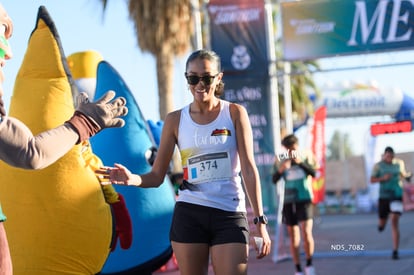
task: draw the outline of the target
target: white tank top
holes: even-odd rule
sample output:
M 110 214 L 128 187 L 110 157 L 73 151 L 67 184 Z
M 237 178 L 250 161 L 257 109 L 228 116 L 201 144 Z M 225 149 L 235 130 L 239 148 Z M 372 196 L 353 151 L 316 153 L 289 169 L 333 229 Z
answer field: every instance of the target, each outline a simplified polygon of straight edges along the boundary
M 184 180 L 190 183 L 190 187 L 179 191 L 178 201 L 186 202 L 221 209 L 227 211 L 231 211 L 246 212 L 245 196 L 240 177 L 240 162 L 237 148 L 235 128 L 231 119 L 229 108 L 229 102 L 220 99 L 220 113 L 214 121 L 205 125 L 198 124 L 193 121 L 190 115 L 190 104 L 182 109 L 178 132 L 178 145 L 181 156 L 184 175 Z

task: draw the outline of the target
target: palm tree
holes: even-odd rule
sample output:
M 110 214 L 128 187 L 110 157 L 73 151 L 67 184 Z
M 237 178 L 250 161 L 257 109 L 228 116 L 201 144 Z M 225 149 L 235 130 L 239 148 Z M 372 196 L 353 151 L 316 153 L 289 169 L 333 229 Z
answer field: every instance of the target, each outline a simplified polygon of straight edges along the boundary
M 316 97 L 320 97 L 320 92 L 315 82 L 314 81 L 310 72 L 319 70 L 320 68 L 319 64 L 316 61 L 311 60 L 307 61 L 297 61 L 291 63 L 292 71 L 293 73 L 290 78 L 291 84 L 292 104 L 292 108 L 296 114 L 296 118 L 299 122 L 305 120 L 307 115 L 312 115 L 314 111 L 314 107 L 313 103 L 310 99 L 309 94 L 309 90 L 312 90 Z
M 309 94 L 313 93 L 316 98 L 320 97 L 320 91 L 313 79 L 311 71 L 317 71 L 320 69 L 319 64 L 315 61 L 309 60 L 311 61 L 297 61 L 291 62 L 291 69 L 292 71 L 289 78 L 290 79 L 292 107 L 292 116 L 294 128 L 305 123 L 307 118 L 312 116 L 314 112 L 314 100 L 311 100 Z M 284 121 L 285 117 L 285 104 L 283 96 L 284 83 L 283 74 L 280 74 L 278 78 L 279 100 L 279 109 L 281 121 Z M 283 63 L 278 62 L 277 67 L 279 72 L 283 72 Z M 283 137 L 286 133 L 285 125 L 281 125 L 281 134 Z
M 191 0 L 128 0 L 128 7 L 129 15 L 134 24 L 138 45 L 142 51 L 151 53 L 156 58 L 156 66 L 159 101 L 159 109 L 160 119 L 164 120 L 167 114 L 172 111 L 174 107 L 173 96 L 173 82 L 174 58 L 182 55 L 189 50 L 191 43 L 191 36 L 193 32 L 193 25 L 191 5 Z M 107 6 L 108 0 L 98 0 L 102 3 L 104 12 Z

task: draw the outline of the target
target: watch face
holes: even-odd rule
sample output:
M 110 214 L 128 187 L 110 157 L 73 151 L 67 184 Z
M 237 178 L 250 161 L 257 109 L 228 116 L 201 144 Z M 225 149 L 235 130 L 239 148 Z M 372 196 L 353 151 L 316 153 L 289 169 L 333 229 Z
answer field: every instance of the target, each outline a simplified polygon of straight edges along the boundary
M 264 214 L 263 216 L 257 217 L 255 217 L 253 221 L 255 225 L 256 224 L 259 222 L 264 224 L 268 224 L 268 220 L 266 216 Z

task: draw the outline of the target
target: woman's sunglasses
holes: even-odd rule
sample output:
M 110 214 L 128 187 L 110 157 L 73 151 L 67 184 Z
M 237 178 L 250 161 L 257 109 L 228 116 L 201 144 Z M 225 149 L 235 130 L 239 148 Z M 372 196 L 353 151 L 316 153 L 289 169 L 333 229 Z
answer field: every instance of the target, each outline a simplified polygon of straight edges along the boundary
M 211 85 L 213 82 L 215 78 L 218 74 L 214 75 L 215 76 L 208 75 L 200 76 L 202 77 L 195 75 L 189 75 L 186 73 L 185 72 L 185 76 L 189 85 L 196 85 L 198 84 L 200 80 L 206 85 Z

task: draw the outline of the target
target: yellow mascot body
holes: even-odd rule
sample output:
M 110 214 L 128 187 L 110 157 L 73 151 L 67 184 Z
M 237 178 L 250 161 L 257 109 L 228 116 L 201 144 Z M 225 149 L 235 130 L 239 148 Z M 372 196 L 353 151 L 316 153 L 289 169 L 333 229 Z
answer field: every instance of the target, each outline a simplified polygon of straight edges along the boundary
M 100 185 L 93 171 L 82 156 L 82 145 L 75 145 L 73 149 L 51 166 L 39 171 L 29 171 L 12 167 L 0 162 L 0 192 L 3 209 L 7 217 L 6 226 L 14 268 L 14 275 L 83 274 L 95 274 L 100 272 L 109 254 L 112 234 L 112 219 L 110 207 L 106 202 Z M 10 115 L 23 121 L 35 134 L 60 125 L 71 117 L 74 111 L 73 94 L 73 83 L 55 27 L 45 8 L 40 6 L 36 26 L 30 37 L 28 48 L 17 76 L 10 107 Z

